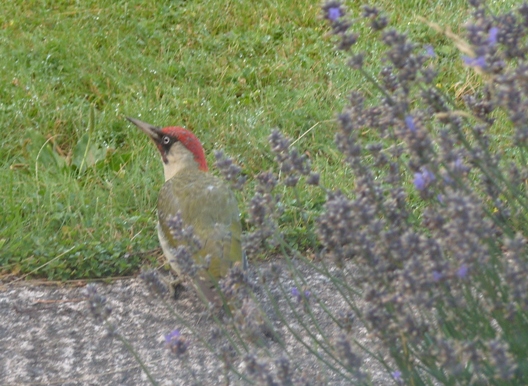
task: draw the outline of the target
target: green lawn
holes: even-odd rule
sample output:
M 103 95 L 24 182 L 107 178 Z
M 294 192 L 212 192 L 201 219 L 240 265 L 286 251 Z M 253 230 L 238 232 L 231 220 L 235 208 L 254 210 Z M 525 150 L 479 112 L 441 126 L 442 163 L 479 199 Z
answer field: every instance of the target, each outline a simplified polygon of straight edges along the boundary
M 183 125 L 200 136 L 212 165 L 214 149 L 223 149 L 242 166 L 250 181 L 259 171 L 274 167 L 266 140 L 272 128 L 279 128 L 293 139 L 301 138 L 295 145 L 309 155 L 326 188 L 346 190 L 353 181 L 333 143 L 335 115 L 344 107 L 348 91 L 356 87 L 371 91 L 362 78 L 345 67 L 346 55 L 335 51 L 317 1 L 120 1 L 96 0 L 80 2 L 56 1 L 6 2 L 0 15 L 0 123 L 3 134 L 0 158 L 0 262 L 6 274 L 21 274 L 52 279 L 93 278 L 131 274 L 154 257 L 136 254 L 157 247 L 155 201 L 163 181 L 162 168 L 154 147 L 143 134 L 124 119 L 129 115 L 157 125 Z M 376 2 L 393 16 L 391 24 L 410 33 L 418 44 L 434 44 L 442 70 L 439 82 L 446 90 L 461 93 L 471 86 L 471 72 L 459 65 L 458 52 L 450 41 L 427 26 L 418 16 L 452 27 L 455 34 L 468 15 L 464 0 L 446 2 L 396 0 Z M 304 233 L 304 222 L 295 216 L 295 206 L 284 213 L 284 229 L 294 238 Z M 324 200 L 324 193 L 302 188 L 303 201 L 315 218 Z M 355 48 L 376 54 L 380 48 L 365 36 Z M 251 194 L 251 188 L 239 195 L 242 209 Z M 348 10 L 356 16 L 361 8 L 352 1 Z M 368 64 L 375 74 L 382 64 L 379 60 Z M 286 203 L 293 202 L 294 197 L 285 196 Z

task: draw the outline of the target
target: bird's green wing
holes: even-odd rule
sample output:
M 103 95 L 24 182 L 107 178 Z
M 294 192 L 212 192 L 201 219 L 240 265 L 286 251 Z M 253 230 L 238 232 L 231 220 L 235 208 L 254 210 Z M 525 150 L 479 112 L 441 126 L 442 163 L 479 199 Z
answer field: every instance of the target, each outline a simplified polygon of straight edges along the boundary
M 177 245 L 177 241 L 172 238 L 168 221 L 180 210 L 184 224 L 193 226 L 195 235 L 199 238 L 204 248 L 194 257 L 199 264 L 203 264 L 206 256 L 211 255 L 211 263 L 208 269 L 209 274 L 216 278 L 224 276 L 232 265 L 237 262 L 243 263 L 243 256 L 241 244 L 241 226 L 237 201 L 233 193 L 223 181 L 207 173 L 195 172 L 187 174 L 180 173 L 165 183 L 160 192 L 158 200 L 158 217 L 162 231 L 173 245 Z

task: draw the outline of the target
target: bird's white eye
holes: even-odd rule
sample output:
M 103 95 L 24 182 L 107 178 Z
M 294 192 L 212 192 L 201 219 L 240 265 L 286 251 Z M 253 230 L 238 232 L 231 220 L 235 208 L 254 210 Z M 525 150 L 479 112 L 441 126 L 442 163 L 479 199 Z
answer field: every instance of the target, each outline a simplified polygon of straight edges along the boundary
M 162 139 L 162 143 L 165 145 L 168 145 L 171 141 L 170 137 L 166 136 L 165 135 Z

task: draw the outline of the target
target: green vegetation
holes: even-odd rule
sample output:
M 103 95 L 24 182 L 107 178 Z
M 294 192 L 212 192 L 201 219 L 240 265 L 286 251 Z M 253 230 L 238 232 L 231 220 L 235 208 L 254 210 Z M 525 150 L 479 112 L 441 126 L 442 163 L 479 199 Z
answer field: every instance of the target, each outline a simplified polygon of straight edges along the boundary
M 209 163 L 214 163 L 213 149 L 222 149 L 236 159 L 250 179 L 259 171 L 274 167 L 266 139 L 275 126 L 297 141 L 296 146 L 309 155 L 316 171 L 320 172 L 323 187 L 348 189 L 354 182 L 333 142 L 335 124 L 331 121 L 346 103 L 347 91 L 368 83 L 342 65 L 346 55 L 335 51 L 325 23 L 320 16 L 320 3 L 312 1 L 159 1 L 117 2 L 104 0 L 85 2 L 65 2 L 33 1 L 5 3 L 0 18 L 0 103 L 3 138 L 0 155 L 0 261 L 4 273 L 56 279 L 91 278 L 132 274 L 149 259 L 138 252 L 151 250 L 159 246 L 155 232 L 155 203 L 159 187 L 163 183 L 161 166 L 153 145 L 123 118 L 128 115 L 159 125 L 182 125 L 196 132 L 205 145 Z M 426 25 L 417 15 L 429 15 L 432 22 L 452 26 L 455 33 L 467 16 L 465 2 L 399 1 L 381 1 L 377 4 L 393 16 L 392 24 L 410 31 L 419 44 L 434 43 L 441 74 L 441 86 L 461 94 L 472 87 L 472 73 L 453 60 L 459 54 L 450 41 Z M 294 206 L 283 214 L 285 233 L 302 246 L 306 218 L 298 217 Z M 325 198 L 307 188 L 300 191 L 309 208 L 298 208 L 304 213 L 318 214 Z M 381 50 L 380 43 L 360 41 L 358 49 Z M 350 6 L 350 13 L 358 15 L 359 3 Z M 241 194 L 241 201 L 247 200 L 251 191 Z M 380 62 L 367 64 L 373 69 L 382 66 Z M 286 196 L 286 202 L 293 202 L 296 197 Z

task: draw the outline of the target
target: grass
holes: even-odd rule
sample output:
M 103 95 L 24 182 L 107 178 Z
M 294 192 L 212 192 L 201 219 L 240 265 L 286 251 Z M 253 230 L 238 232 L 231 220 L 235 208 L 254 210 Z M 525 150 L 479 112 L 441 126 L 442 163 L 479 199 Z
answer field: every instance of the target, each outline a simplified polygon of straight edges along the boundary
M 210 165 L 213 161 L 213 150 L 222 148 L 239 162 L 250 179 L 260 171 L 273 167 L 266 140 L 272 128 L 278 127 L 292 138 L 310 157 L 326 188 L 348 190 L 353 181 L 333 143 L 335 114 L 344 107 L 348 90 L 365 82 L 342 65 L 345 55 L 335 52 L 325 24 L 319 16 L 320 4 L 316 1 L 265 1 L 253 3 L 241 1 L 163 2 L 143 1 L 116 2 L 104 0 L 78 3 L 37 1 L 9 2 L 0 16 L 0 82 L 0 124 L 4 128 L 0 159 L 0 261 L 4 273 L 56 279 L 94 278 L 134 274 L 141 264 L 155 263 L 156 256 L 138 254 L 159 246 L 154 229 L 157 192 L 163 183 L 162 170 L 156 151 L 147 138 L 124 119 L 127 114 L 160 126 L 180 124 L 194 131 L 203 141 Z M 442 2 L 398 0 L 376 2 L 393 15 L 392 24 L 411 33 L 414 40 L 424 44 L 435 42 L 442 71 L 440 81 L 444 88 L 460 92 L 471 87 L 472 72 L 452 63 L 457 51 L 448 40 L 424 24 L 418 15 L 428 15 L 431 21 L 457 29 L 467 16 L 465 1 Z M 307 219 L 297 217 L 294 209 L 284 213 L 285 232 L 302 245 Z M 314 218 L 319 212 L 325 197 L 309 189 L 300 189 L 304 199 Z M 382 48 L 363 38 L 358 48 L 376 52 Z M 360 6 L 353 2 L 348 10 L 357 15 Z M 239 199 L 244 202 L 250 193 L 242 193 Z M 368 65 L 380 69 L 380 61 Z M 287 196 L 287 203 L 296 198 Z

